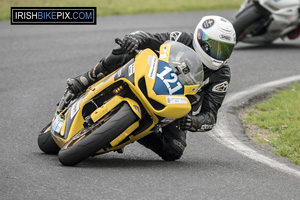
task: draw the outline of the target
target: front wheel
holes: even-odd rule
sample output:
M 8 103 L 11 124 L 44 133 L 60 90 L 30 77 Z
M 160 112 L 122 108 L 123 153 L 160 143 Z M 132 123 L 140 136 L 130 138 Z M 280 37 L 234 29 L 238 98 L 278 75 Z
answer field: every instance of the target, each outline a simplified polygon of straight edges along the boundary
M 64 165 L 68 166 L 72 166 L 77 164 L 91 156 L 101 149 L 105 147 L 113 140 L 117 137 L 136 121 L 137 117 L 136 116 L 127 103 L 124 103 L 121 108 L 117 112 L 112 115 L 109 115 L 100 121 L 104 122 L 100 127 L 95 130 L 92 129 L 90 133 L 77 134 L 72 138 L 63 146 L 59 152 L 58 157 L 60 162 Z
M 49 154 L 57 154 L 59 152 L 60 148 L 58 146 L 55 142 L 51 135 L 51 131 L 50 133 L 51 127 L 51 123 L 49 123 L 40 133 L 38 137 L 38 145 L 39 147 L 44 153 Z

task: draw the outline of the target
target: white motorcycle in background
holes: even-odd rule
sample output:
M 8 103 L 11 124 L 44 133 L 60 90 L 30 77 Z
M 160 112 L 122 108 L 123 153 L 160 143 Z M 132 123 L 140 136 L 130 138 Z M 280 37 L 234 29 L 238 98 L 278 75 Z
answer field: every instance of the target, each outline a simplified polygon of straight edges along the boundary
M 236 30 L 237 42 L 254 43 L 270 43 L 279 37 L 283 39 L 287 37 L 290 39 L 294 39 L 298 37 L 300 33 L 300 0 L 245 0 L 240 9 L 234 17 L 233 22 L 232 22 L 235 29 Z

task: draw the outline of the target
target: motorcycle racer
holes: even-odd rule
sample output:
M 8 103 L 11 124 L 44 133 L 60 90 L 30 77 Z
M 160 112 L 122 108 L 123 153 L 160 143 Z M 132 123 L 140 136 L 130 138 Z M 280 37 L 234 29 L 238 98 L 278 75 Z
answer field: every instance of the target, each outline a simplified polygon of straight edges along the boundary
M 159 48 L 165 41 L 170 40 L 179 42 L 194 49 L 203 63 L 204 69 L 204 81 L 201 88 L 197 94 L 189 98 L 192 108 L 192 112 L 179 120 L 179 124 L 175 122 L 164 127 L 159 131 L 153 133 L 139 140 L 138 142 L 156 153 L 163 159 L 167 161 L 173 161 L 179 159 L 182 155 L 186 146 L 186 131 L 196 132 L 199 131 L 208 131 L 212 129 L 217 120 L 217 114 L 226 95 L 231 76 L 229 67 L 227 62 L 231 54 L 236 43 L 235 31 L 231 23 L 225 18 L 218 16 L 205 16 L 200 21 L 196 27 L 193 34 L 185 32 L 176 31 L 172 32 L 151 34 L 143 31 L 137 31 L 124 36 L 123 41 L 123 46 L 114 48 L 108 56 L 100 60 L 95 67 L 82 75 L 67 80 L 68 89 L 74 93 L 79 94 L 95 82 L 99 80 L 99 75 L 106 75 L 114 71 L 123 65 L 135 56 L 134 51 L 149 48 L 153 50 L 159 50 Z

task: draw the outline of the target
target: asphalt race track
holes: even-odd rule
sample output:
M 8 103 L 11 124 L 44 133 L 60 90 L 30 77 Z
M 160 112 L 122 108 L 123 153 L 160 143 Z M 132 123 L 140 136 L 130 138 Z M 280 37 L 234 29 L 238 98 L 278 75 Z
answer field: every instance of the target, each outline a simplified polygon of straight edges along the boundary
M 203 133 L 188 133 L 188 146 L 182 158 L 175 162 L 165 162 L 149 150 L 136 143 L 129 145 L 123 154 L 112 153 L 88 159 L 75 167 L 63 167 L 56 157 L 43 154 L 37 146 L 37 134 L 52 118 L 56 104 L 60 98 L 66 85 L 66 80 L 90 69 L 115 46 L 113 38 L 122 37 L 126 34 L 138 30 L 142 30 L 154 33 L 179 30 L 192 32 L 201 17 L 210 14 L 217 14 L 230 18 L 234 11 L 217 11 L 213 12 L 201 12 L 149 15 L 101 17 L 97 21 L 98 25 L 76 26 L 11 26 L 9 22 L 0 22 L 0 110 L 1 116 L 0 127 L 1 133 L 0 148 L 1 152 L 0 161 L 0 200 L 33 199 L 103 199 L 107 200 L 124 199 L 240 199 L 246 200 L 259 199 L 269 200 L 300 199 L 300 177 L 270 166 L 247 156 L 221 142 L 220 137 L 214 131 Z M 299 61 L 300 38 L 293 41 L 285 41 L 277 40 L 274 44 L 261 46 L 238 43 L 229 63 L 232 70 L 232 78 L 228 96 L 244 91 L 254 86 L 300 74 Z M 287 161 L 261 149 L 253 144 L 237 130 L 234 135 L 240 135 L 242 142 L 270 158 L 281 162 L 299 172 L 300 168 Z

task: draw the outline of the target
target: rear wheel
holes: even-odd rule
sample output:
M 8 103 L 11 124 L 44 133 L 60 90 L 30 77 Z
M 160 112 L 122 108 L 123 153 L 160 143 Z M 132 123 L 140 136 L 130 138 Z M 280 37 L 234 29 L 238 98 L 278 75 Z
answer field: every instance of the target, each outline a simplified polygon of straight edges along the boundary
M 95 155 L 96 152 L 108 146 L 110 142 L 120 135 L 124 131 L 132 124 L 136 121 L 137 118 L 127 103 L 125 102 L 119 110 L 113 110 L 102 119 L 98 121 L 95 125 L 82 130 L 78 133 L 72 138 L 63 146 L 59 152 L 58 157 L 60 162 L 64 165 L 68 166 L 72 166 L 77 164 L 91 156 Z
M 265 12 L 268 12 L 265 9 L 260 6 L 255 4 L 251 4 L 240 13 L 238 14 L 232 24 L 233 24 L 236 34 L 236 38 L 237 42 L 242 40 L 246 35 L 247 33 L 251 31 L 251 25 L 252 25 L 263 16 Z
M 58 146 L 55 142 L 51 135 L 51 131 L 50 133 L 51 127 L 51 123 L 49 123 L 40 133 L 38 137 L 38 145 L 39 147 L 44 153 L 49 154 L 57 154 L 59 152 L 60 148 Z

